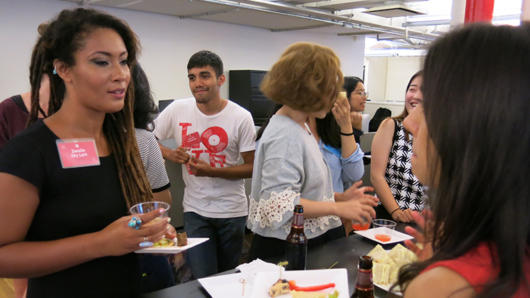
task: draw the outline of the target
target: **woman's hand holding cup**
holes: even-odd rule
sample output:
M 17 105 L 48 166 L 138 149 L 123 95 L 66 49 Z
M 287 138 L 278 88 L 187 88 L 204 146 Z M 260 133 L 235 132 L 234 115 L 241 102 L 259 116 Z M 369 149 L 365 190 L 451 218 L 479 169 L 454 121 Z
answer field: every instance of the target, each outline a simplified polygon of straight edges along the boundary
M 161 239 L 168 230 L 169 218 L 167 217 L 155 221 L 154 218 L 161 218 L 159 217 L 167 211 L 163 209 L 158 209 L 142 214 L 135 214 L 131 216 L 126 216 L 119 218 L 97 233 L 98 237 L 98 248 L 97 257 L 114 256 L 123 255 L 142 248 L 139 243 L 148 242 L 153 242 Z M 140 223 L 131 228 L 131 222 Z

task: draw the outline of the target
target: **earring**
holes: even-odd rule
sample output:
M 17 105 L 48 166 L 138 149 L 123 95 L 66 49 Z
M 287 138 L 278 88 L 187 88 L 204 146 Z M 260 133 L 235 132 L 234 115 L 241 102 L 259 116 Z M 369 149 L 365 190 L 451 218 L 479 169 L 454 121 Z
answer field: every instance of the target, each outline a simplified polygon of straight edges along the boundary
M 56 72 L 55 66 L 52 71 L 53 76 L 54 75 L 57 75 L 57 70 Z

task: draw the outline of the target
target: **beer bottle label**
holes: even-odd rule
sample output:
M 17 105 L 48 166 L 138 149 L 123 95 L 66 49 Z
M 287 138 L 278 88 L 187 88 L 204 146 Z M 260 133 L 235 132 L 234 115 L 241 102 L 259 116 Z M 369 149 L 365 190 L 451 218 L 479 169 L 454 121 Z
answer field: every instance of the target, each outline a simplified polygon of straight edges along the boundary
M 295 213 L 293 220 L 292 225 L 293 226 L 297 228 L 302 228 L 304 224 L 304 219 L 303 214 L 299 214 Z

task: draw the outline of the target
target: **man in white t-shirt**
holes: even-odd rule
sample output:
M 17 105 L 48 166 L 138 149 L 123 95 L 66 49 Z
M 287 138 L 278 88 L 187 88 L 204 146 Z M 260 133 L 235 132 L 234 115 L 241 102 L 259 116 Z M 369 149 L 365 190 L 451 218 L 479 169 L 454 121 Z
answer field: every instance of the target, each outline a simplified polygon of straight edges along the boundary
M 251 114 L 246 110 L 235 103 L 220 97 L 220 88 L 225 81 L 222 61 L 217 55 L 209 51 L 199 51 L 192 56 L 187 64 L 189 85 L 194 97 L 175 101 L 165 108 L 155 121 L 155 135 L 160 140 L 175 138 L 178 149 L 171 149 L 160 145 L 164 159 L 183 165 L 182 170 L 185 186 L 183 202 L 184 212 L 184 227 L 189 237 L 209 237 L 209 241 L 187 251 L 187 258 L 195 278 L 200 278 L 236 267 L 241 253 L 248 207 L 243 178 L 250 178 L 252 173 L 255 145 L 255 129 Z

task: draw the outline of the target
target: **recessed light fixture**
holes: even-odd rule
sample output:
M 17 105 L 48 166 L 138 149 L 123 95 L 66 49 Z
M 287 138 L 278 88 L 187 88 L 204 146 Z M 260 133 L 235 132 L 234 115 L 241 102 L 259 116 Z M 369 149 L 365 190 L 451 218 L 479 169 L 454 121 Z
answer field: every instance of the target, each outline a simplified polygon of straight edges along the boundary
M 401 4 L 394 5 L 389 5 L 374 7 L 364 11 L 366 13 L 375 15 L 388 18 L 397 17 L 410 16 L 414 15 L 425 14 L 423 12 L 416 10 Z

